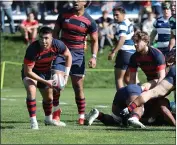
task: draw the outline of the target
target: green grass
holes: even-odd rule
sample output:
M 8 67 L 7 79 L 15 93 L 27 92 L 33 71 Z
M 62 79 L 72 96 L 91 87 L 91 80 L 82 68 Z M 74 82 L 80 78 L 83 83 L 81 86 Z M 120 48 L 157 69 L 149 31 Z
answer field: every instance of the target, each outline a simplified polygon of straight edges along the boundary
M 81 126 L 77 125 L 77 111 L 74 96 L 73 90 L 70 88 L 66 88 L 62 93 L 61 99 L 61 103 L 68 103 L 61 105 L 63 111 L 62 113 L 61 120 L 65 122 L 67 126 L 63 128 L 59 127 L 49 126 L 44 126 L 43 119 L 44 119 L 44 115 L 41 103 L 40 101 L 42 100 L 38 91 L 37 94 L 37 117 L 39 124 L 39 130 L 32 130 L 28 128 L 30 128 L 29 119 L 27 111 L 25 102 L 26 94 L 25 89 L 21 88 L 14 89 L 3 89 L 1 92 L 1 143 L 4 144 L 175 144 L 176 137 L 175 136 L 175 127 L 165 126 L 158 127 L 154 126 L 147 126 L 147 129 L 139 129 L 114 127 L 106 127 L 101 123 L 97 121 L 92 124 L 92 126 Z M 106 88 L 102 89 L 99 88 L 91 89 L 85 89 L 85 93 L 87 105 L 86 108 L 86 112 L 89 112 L 92 107 L 97 107 L 99 111 L 102 111 L 106 113 L 111 113 L 111 106 L 115 91 L 115 89 Z M 98 105 L 103 105 L 108 107 L 105 108 L 99 108 Z
M 27 47 L 23 42 L 19 32 L 18 33 L 14 35 L 4 34 L 1 38 L 1 61 L 9 61 L 22 63 L 25 54 L 26 48 Z M 113 71 L 105 72 L 90 72 L 86 71 L 86 76 L 85 78 L 84 87 L 91 88 L 96 88 L 94 87 L 101 88 L 113 88 L 115 87 L 114 80 L 114 73 Z M 16 88 L 23 87 L 21 79 L 21 65 L 18 65 L 6 64 L 5 68 L 4 87 L 11 87 Z M 107 58 L 108 55 L 110 50 L 110 47 L 106 46 L 104 50 L 104 54 L 98 54 L 97 62 L 97 66 L 96 69 L 113 69 L 114 67 L 114 61 L 108 61 Z M 90 43 L 88 43 L 88 48 L 85 52 L 86 63 L 86 67 L 88 70 L 88 64 L 87 66 L 88 61 L 91 57 Z M 139 76 L 141 81 L 144 82 L 146 78 L 145 77 L 143 72 L 139 70 Z M 67 86 L 67 87 L 71 87 L 71 85 L 70 80 Z

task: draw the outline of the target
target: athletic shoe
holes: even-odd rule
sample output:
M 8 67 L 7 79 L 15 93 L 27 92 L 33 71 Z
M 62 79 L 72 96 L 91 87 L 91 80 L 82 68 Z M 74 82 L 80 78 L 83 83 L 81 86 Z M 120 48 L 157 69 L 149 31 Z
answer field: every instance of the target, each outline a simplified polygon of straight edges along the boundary
M 80 125 L 84 125 L 85 121 L 85 118 L 79 118 L 78 121 L 79 126 Z
M 53 124 L 56 126 L 65 127 L 66 125 L 64 122 L 56 120 L 53 120 Z
M 99 113 L 100 112 L 96 109 L 92 109 L 87 116 L 87 121 L 88 125 L 91 125 L 96 118 L 98 117 Z
M 57 110 L 52 113 L 53 118 L 52 116 L 53 120 L 59 121 L 60 120 L 60 116 L 62 112 L 62 110 L 60 109 Z
M 137 128 L 146 128 L 139 120 L 137 117 L 132 117 L 128 119 L 128 121 L 129 125 L 134 127 Z
M 31 122 L 31 129 L 38 130 L 39 129 L 38 124 L 37 122 Z

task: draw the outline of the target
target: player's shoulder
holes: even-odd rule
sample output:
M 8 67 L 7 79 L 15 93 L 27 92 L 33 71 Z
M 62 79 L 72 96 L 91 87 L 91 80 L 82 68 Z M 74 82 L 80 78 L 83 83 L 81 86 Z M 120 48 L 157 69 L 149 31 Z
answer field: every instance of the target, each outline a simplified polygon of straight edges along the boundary
M 154 55 L 156 56 L 161 55 L 163 55 L 161 51 L 158 49 L 153 47 L 149 47 L 149 51 Z
M 164 20 L 163 16 L 159 16 L 159 18 L 158 16 L 156 20 L 159 22 L 160 21 L 164 21 Z
M 64 45 L 64 43 L 60 40 L 53 38 L 52 42 L 52 46 L 56 48 L 61 47 L 59 46 Z
M 40 46 L 39 41 L 37 40 L 33 42 L 27 47 L 27 53 L 30 53 L 35 54 L 39 52 L 41 47 Z

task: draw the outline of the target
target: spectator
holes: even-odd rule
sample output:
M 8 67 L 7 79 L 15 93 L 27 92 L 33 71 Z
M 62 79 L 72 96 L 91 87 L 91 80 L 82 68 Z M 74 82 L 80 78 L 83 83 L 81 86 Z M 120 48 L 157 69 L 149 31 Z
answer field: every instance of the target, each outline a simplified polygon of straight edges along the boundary
M 152 2 L 151 0 L 152 7 L 152 11 L 155 15 L 156 19 L 157 18 L 162 14 L 161 4 L 161 1 L 159 0 L 153 0 Z
M 38 26 L 38 22 L 39 21 L 35 20 L 34 15 L 32 12 L 27 15 L 27 20 L 25 20 L 21 23 L 20 27 L 22 31 L 22 35 L 24 35 L 25 41 L 27 44 L 31 41 L 31 42 L 35 41 L 35 40 L 37 36 L 37 31 L 39 24 Z
M 155 20 L 154 15 L 152 12 L 149 12 L 148 15 L 148 19 L 143 22 L 142 30 L 145 32 L 147 32 L 150 37 L 150 35 L 153 29 L 153 25 Z
M 164 2 L 163 4 L 162 2 L 163 16 L 158 18 L 154 23 L 154 25 L 153 23 L 154 28 L 152 32 L 150 37 L 151 39 L 150 38 L 150 43 L 153 44 L 154 39 L 157 33 L 158 37 L 157 43 L 158 47 L 157 48 L 165 55 L 169 52 L 169 48 L 168 47 L 170 39 L 171 30 L 169 22 L 169 19 L 171 16 L 170 3 L 168 2 Z
M 103 16 L 96 20 L 96 21 L 98 25 L 99 30 L 100 44 L 99 52 L 102 53 L 103 53 L 103 49 L 105 42 L 105 40 L 109 40 L 108 41 L 111 47 L 113 47 L 113 43 L 111 39 L 115 38 L 114 37 L 113 31 L 111 25 L 113 22 L 113 20 L 112 19 L 108 17 L 108 13 L 106 10 L 102 12 L 102 14 Z
M 34 15 L 36 20 L 37 19 L 38 21 L 38 17 L 39 7 L 38 9 L 39 2 L 37 1 L 25 1 L 24 4 L 25 2 L 26 9 L 26 13 L 27 15 L 32 12 Z
M 7 1 L 2 1 L 0 2 L 1 16 L 1 30 L 3 33 L 5 26 L 4 25 L 5 19 L 5 15 L 6 15 L 10 24 L 10 30 L 13 35 L 15 33 L 15 29 L 14 22 L 12 15 L 12 5 L 13 1 L 11 0 Z

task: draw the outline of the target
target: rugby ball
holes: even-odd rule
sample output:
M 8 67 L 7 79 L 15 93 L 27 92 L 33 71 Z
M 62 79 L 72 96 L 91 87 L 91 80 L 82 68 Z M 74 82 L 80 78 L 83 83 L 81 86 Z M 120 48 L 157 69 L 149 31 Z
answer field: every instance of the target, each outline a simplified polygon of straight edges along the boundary
M 66 84 L 64 77 L 62 74 L 55 74 L 52 76 L 53 82 L 53 87 L 56 89 L 63 90 Z

